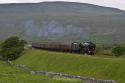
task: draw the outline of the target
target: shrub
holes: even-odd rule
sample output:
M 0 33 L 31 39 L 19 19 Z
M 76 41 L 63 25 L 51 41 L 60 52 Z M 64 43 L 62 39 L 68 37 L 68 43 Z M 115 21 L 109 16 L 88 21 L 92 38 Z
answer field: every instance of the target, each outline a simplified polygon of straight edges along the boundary
M 26 43 L 26 41 L 19 39 L 19 37 L 18 37 L 15 36 L 11 37 L 7 39 L 2 43 L 1 44 L 0 49 L 0 53 L 2 57 L 2 59 L 8 61 L 9 60 L 13 60 L 19 57 L 20 55 L 21 57 L 21 54 L 24 50 L 24 46 Z
M 124 54 L 125 54 L 125 47 L 120 45 L 115 45 L 117 46 L 114 46 L 113 50 L 112 48 L 112 53 L 116 56 L 120 56 Z

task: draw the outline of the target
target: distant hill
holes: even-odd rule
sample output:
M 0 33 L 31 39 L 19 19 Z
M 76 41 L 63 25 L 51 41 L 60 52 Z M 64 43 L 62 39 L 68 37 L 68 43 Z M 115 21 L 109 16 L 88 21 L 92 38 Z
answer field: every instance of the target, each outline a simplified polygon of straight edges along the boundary
M 125 14 L 125 12 L 122 11 L 118 9 L 113 8 L 103 7 L 95 5 L 84 3 L 67 2 L 43 2 L 41 3 L 21 3 L 5 4 L 1 4 L 0 7 L 0 12 L 3 13 L 35 13 L 33 12 L 39 13 L 37 12 L 46 13 L 79 13 L 77 14 L 82 13 L 80 14 L 85 13 L 101 14 L 103 14 L 105 15 L 106 14 L 110 15 Z
M 18 35 L 28 40 L 29 41 L 75 41 L 93 41 L 99 43 L 110 43 L 108 42 L 114 43 L 119 42 L 123 42 L 125 41 L 124 37 L 125 37 L 125 11 L 113 8 L 103 7 L 95 5 L 83 3 L 67 2 L 43 2 L 41 3 L 24 3 L 4 4 L 0 4 L 0 38 L 1 40 L 6 38 L 9 36 L 14 35 Z

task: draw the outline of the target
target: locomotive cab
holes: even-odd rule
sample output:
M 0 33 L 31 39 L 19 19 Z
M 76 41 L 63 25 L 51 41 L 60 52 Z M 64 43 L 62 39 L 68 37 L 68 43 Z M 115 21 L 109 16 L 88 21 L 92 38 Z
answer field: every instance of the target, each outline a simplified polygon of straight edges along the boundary
M 75 42 L 71 44 L 71 48 L 72 52 L 80 53 L 79 52 L 80 50 L 79 43 Z

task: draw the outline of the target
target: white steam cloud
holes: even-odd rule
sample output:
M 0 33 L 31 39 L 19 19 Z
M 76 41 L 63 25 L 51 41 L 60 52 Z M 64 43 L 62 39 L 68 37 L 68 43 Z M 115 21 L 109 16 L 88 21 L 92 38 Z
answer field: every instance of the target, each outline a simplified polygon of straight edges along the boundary
M 76 27 L 72 25 L 69 24 L 69 25 L 64 26 L 54 21 L 48 21 L 50 22 L 46 21 L 42 22 L 41 26 L 37 24 L 34 24 L 36 23 L 32 20 L 30 20 L 26 22 L 25 25 L 25 35 L 30 37 L 33 36 L 40 38 L 41 38 L 45 37 L 43 38 L 56 39 L 62 39 L 60 38 L 64 37 L 66 38 L 75 36 L 80 37 L 86 37 L 87 33 L 87 32 L 86 28 L 82 27 L 83 28 L 79 27 Z

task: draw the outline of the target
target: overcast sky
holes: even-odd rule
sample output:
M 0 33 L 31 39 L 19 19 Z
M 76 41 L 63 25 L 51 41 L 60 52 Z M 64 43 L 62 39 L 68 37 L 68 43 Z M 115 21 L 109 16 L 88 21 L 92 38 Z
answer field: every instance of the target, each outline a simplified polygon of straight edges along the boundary
M 103 6 L 113 7 L 118 8 L 124 10 L 125 10 L 125 0 L 56 0 L 59 1 L 69 1 L 76 2 L 89 3 Z M 19 3 L 32 2 L 37 2 L 50 1 L 56 1 L 54 0 L 0 0 L 0 3 Z

